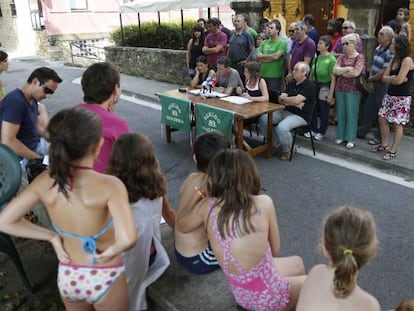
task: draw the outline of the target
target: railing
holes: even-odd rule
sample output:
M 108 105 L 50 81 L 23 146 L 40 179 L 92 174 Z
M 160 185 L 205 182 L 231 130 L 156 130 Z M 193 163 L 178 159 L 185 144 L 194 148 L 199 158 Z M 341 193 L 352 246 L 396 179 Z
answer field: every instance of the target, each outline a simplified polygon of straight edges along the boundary
M 86 40 L 70 41 L 70 47 L 72 64 L 74 64 L 74 57 L 80 57 L 89 59 L 93 59 L 99 61 L 104 61 L 105 59 L 105 55 L 104 48 L 93 44 L 89 44 L 85 42 L 97 42 L 102 41 L 103 43 L 103 40 L 97 39 L 93 39 L 91 40 Z

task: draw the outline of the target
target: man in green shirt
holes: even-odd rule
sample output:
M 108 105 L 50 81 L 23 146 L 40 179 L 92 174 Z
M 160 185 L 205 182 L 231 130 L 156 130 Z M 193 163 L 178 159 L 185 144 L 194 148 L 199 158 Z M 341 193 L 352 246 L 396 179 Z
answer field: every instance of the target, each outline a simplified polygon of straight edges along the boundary
M 277 19 L 273 19 L 275 20 L 270 21 L 267 27 L 267 32 L 269 39 L 262 42 L 259 48 L 257 59 L 261 64 L 261 74 L 262 78 L 266 81 L 269 91 L 281 91 L 282 80 L 284 73 L 284 56 L 286 52 L 287 46 L 287 42 L 279 37 L 279 34 L 281 30 L 281 24 Z

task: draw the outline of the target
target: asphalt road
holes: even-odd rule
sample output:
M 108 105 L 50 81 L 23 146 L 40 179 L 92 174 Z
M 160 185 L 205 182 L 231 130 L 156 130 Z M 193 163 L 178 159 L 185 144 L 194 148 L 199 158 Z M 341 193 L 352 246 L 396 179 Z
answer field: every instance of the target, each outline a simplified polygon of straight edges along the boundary
M 413 211 L 414 193 L 412 189 L 395 184 L 332 164 L 320 161 L 316 158 L 297 154 L 294 162 L 283 162 L 275 158 L 268 159 L 261 155 L 255 157 L 266 193 L 272 197 L 275 203 L 282 241 L 281 256 L 297 254 L 303 257 L 308 271 L 315 263 L 326 262 L 318 247 L 322 220 L 326 213 L 339 206 L 350 204 L 365 208 L 372 212 L 376 220 L 380 247 L 377 257 L 362 269 L 358 277 L 360 286 L 378 298 L 384 311 L 396 306 L 400 300 L 414 298 L 414 270 L 412 266 L 414 255 L 414 215 Z M 160 114 L 158 110 L 146 107 L 121 99 L 118 104 L 116 112 L 128 121 L 132 130 L 141 132 L 149 137 L 157 153 L 163 170 L 169 182 L 168 196 L 175 207 L 179 187 L 186 175 L 195 170 L 192 162 L 188 135 L 181 133 L 173 133 L 174 144 L 166 144 L 160 125 Z M 7 90 L 22 85 L 32 69 L 40 65 L 47 65 L 55 68 L 64 80 L 55 95 L 45 102 L 51 114 L 64 107 L 72 106 L 80 102 L 82 98 L 80 86 L 71 82 L 82 74 L 83 69 L 67 67 L 62 64 L 27 60 L 18 62 L 11 62 L 9 73 L 3 73 L 1 77 Z

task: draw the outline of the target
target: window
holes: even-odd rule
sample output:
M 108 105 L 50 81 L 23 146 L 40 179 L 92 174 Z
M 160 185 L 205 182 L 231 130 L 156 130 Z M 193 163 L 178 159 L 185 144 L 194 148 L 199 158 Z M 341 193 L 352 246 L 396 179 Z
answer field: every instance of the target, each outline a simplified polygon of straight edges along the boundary
M 70 4 L 71 10 L 86 10 L 88 9 L 88 5 L 87 0 L 70 0 Z

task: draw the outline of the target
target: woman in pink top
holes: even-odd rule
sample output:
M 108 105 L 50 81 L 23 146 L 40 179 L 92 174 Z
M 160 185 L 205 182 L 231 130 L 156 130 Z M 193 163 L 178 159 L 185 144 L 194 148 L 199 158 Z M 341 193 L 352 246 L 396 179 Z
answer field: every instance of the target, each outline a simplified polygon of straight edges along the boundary
M 183 217 L 179 218 L 176 225 L 183 232 L 188 232 L 199 226 L 203 225 L 206 229 L 207 235 L 217 259 L 231 286 L 235 299 L 239 305 L 248 310 L 288 310 L 295 307 L 300 289 L 305 279 L 303 262 L 301 258 L 297 256 L 285 258 L 273 258 L 278 255 L 280 247 L 280 241 L 275 209 L 271 198 L 266 195 L 259 195 L 260 187 L 260 179 L 254 162 L 248 154 L 238 149 L 227 149 L 220 152 L 209 165 L 207 172 L 209 179 L 207 189 L 208 193 L 207 198 L 201 191 L 198 206 L 187 213 L 183 212 Z M 190 202 L 189 206 L 197 202 Z

